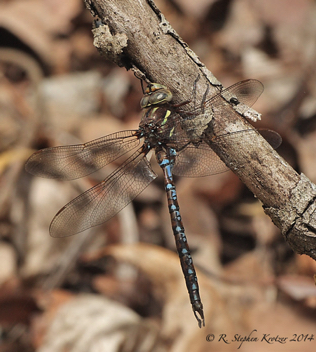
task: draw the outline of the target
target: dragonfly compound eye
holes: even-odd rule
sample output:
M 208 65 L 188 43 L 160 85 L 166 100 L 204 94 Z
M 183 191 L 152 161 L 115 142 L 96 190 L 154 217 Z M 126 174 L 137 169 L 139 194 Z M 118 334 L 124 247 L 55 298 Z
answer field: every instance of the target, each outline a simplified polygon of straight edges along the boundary
M 158 90 L 155 93 L 151 94 L 150 98 L 150 102 L 152 105 L 156 105 L 170 102 L 172 99 L 172 93 L 166 88 L 162 88 Z

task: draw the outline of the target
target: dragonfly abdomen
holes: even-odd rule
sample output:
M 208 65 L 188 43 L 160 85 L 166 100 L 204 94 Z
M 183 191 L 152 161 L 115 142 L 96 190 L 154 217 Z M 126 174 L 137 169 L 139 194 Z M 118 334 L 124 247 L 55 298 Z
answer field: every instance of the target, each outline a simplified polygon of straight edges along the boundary
M 199 326 L 204 325 L 204 319 L 203 306 L 200 298 L 198 282 L 194 266 L 181 217 L 180 212 L 175 185 L 173 180 L 172 169 L 175 161 L 176 151 L 172 148 L 168 148 L 167 152 L 161 151 L 156 152 L 156 156 L 159 164 L 163 171 L 164 175 L 164 184 L 167 195 L 169 212 L 171 218 L 172 228 L 176 243 L 177 251 L 179 256 L 182 269 L 185 279 L 187 288 L 190 298 L 191 303 L 196 319 L 198 320 Z

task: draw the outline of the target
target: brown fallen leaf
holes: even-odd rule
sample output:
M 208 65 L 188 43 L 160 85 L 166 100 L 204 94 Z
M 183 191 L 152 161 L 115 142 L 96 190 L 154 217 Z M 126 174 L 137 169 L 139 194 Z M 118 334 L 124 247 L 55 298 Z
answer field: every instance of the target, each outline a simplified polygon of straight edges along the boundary
M 211 279 L 198 270 L 197 271 L 201 295 L 203 303 L 206 325 L 206 329 L 199 329 L 193 314 L 181 269 L 179 263 L 179 259 L 175 253 L 157 246 L 142 243 L 130 245 L 117 245 L 109 246 L 97 252 L 84 256 L 85 261 L 95 260 L 104 256 L 110 255 L 120 262 L 132 264 L 147 275 L 151 282 L 154 293 L 158 300 L 163 302 L 161 329 L 161 334 L 163 339 L 173 340 L 173 347 L 172 351 L 205 351 L 209 350 L 209 344 L 205 339 L 206 332 L 211 331 L 215 333 L 219 333 L 223 331 L 230 331 L 231 327 L 231 321 L 225 308 L 225 304 L 218 291 L 212 283 Z
M 56 40 L 57 34 L 67 34 L 72 28 L 71 20 L 78 14 L 81 9 L 81 3 L 77 0 L 70 0 L 66 2 L 62 1 L 51 1 L 31 0 L 26 2 L 24 1 L 2 2 L 0 5 L 0 26 L 12 34 L 25 45 L 26 45 L 35 53 L 36 53 L 47 66 L 64 64 L 64 68 L 68 64 L 67 57 L 69 54 L 69 49 L 65 46 L 63 41 Z
M 34 346 L 38 347 L 42 346 L 44 338 L 56 315 L 60 307 L 69 301 L 74 299 L 75 295 L 67 291 L 63 290 L 59 290 L 45 291 L 37 290 L 34 295 L 35 295 L 37 304 L 42 309 L 44 313 L 33 318 L 32 323 L 32 337 Z
M 296 275 L 284 275 L 279 277 L 277 281 L 279 288 L 294 300 L 299 301 L 303 301 L 311 297 L 316 297 L 316 287 L 313 278 L 304 276 Z
M 1 286 L 0 293 L 0 324 L 5 327 L 10 326 L 21 324 L 27 325 L 30 324 L 31 319 L 34 314 L 40 311 L 39 307 L 37 303 L 31 290 L 26 289 L 28 288 L 23 287 L 22 282 L 17 279 L 13 277 Z
M 151 350 L 156 343 L 156 338 L 158 334 L 157 327 L 154 323 L 147 322 L 143 324 L 139 316 L 131 310 L 118 303 L 97 295 L 89 294 L 70 295 L 63 298 L 63 294 L 52 292 L 52 301 L 47 311 L 41 318 L 42 322 L 38 319 L 33 330 L 43 331 L 37 337 L 36 342 L 38 352 L 61 352 L 66 351 L 79 352 L 83 352 L 100 350 L 104 351 L 131 350 Z M 46 322 L 46 329 L 41 328 Z

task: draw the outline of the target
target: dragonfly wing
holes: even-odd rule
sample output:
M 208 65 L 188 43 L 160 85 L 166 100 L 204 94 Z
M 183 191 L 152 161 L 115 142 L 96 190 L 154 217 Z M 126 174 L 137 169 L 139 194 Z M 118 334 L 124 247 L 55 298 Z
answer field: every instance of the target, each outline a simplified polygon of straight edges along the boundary
M 277 149 L 282 143 L 282 137 L 276 132 L 272 130 L 266 129 L 258 129 L 258 131 L 262 136 L 265 140 L 266 139 L 269 144 L 275 149 Z
M 191 177 L 200 177 L 212 175 L 224 172 L 229 170 L 229 169 L 218 156 L 207 144 L 203 142 L 197 147 L 193 145 L 188 146 L 177 154 L 175 164 L 173 170 L 173 174 L 178 176 Z
M 194 108 L 187 111 L 186 110 L 181 113 L 181 116 L 185 119 L 194 119 L 200 115 L 209 115 L 214 108 L 218 109 L 224 107 L 224 98 L 229 102 L 233 97 L 236 101 L 232 100 L 232 104 L 237 105 L 235 104 L 241 103 L 250 107 L 255 103 L 262 93 L 264 89 L 263 85 L 260 81 L 253 79 L 246 80 L 240 81 L 216 94 L 210 97 L 206 96 L 204 101 L 199 104 L 194 103 Z
M 247 79 L 249 80 L 244 80 L 236 83 L 228 88 L 223 90 L 220 95 L 227 97 L 228 100 L 232 98 L 232 97 L 236 97 L 239 102 L 244 104 L 250 107 L 255 103 L 262 93 L 264 89 L 263 85 L 260 81 L 253 79 Z
M 186 177 L 200 177 L 213 175 L 228 171 L 229 169 L 208 144 L 204 142 L 194 146 L 193 144 L 189 144 L 186 148 L 177 153 L 176 161 L 173 170 L 173 174 Z M 277 132 L 266 129 L 257 130 L 275 150 L 278 148 L 282 142 L 282 138 Z M 256 130 L 252 129 L 246 129 L 248 130 L 239 131 L 223 135 L 217 136 L 213 143 L 215 143 L 224 138 L 242 138 L 242 135 L 246 133 L 256 133 Z
M 67 146 L 61 146 L 43 149 L 36 152 L 29 158 L 26 164 L 26 170 L 30 173 L 36 176 L 66 180 L 76 179 L 91 174 L 111 162 L 138 146 L 140 142 L 134 131 L 128 130 L 115 133 L 96 139 L 87 143 Z
M 229 114 L 234 112 L 233 106 L 240 113 L 253 119 L 252 112 L 254 112 L 250 107 L 252 106 L 263 92 L 263 85 L 259 80 L 249 79 L 248 80 L 240 81 L 216 94 L 210 97 L 207 96 L 208 89 L 204 100 L 199 103 L 194 102 L 194 109 L 185 109 L 179 113 L 181 115 L 183 128 L 187 134 L 189 140 L 199 140 L 207 127 L 213 116 L 220 113 Z M 231 101 L 231 105 L 227 103 Z M 259 118 L 257 113 L 256 118 Z
M 77 197 L 62 208 L 53 219 L 50 226 L 50 233 L 52 237 L 66 237 L 78 233 L 107 221 L 126 206 L 154 180 L 157 176 L 152 170 L 148 161 L 139 150 L 126 160 L 124 164 L 116 170 L 103 181 Z

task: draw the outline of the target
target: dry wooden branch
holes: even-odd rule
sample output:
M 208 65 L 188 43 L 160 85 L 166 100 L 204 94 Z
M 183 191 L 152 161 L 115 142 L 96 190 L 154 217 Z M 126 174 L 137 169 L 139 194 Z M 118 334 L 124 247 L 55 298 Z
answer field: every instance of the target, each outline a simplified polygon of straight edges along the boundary
M 174 95 L 174 102 L 178 103 L 188 99 L 192 94 L 192 88 L 197 76 L 201 75 L 201 83 L 197 88 L 197 101 L 201 101 L 207 84 L 209 83 L 211 92 L 215 94 L 222 88 L 221 84 L 205 67 L 175 32 L 151 0 L 85 0 L 86 5 L 93 15 L 99 18 L 98 26 L 94 29 L 95 39 L 95 44 L 103 55 L 127 69 L 133 69 L 140 77 L 142 76 L 153 82 L 158 82 L 169 87 Z M 207 132 L 209 143 L 220 157 L 239 177 L 263 204 L 264 211 L 270 216 L 275 225 L 280 228 L 285 239 L 294 251 L 301 254 L 307 254 L 316 260 L 316 218 L 315 214 L 316 204 L 316 187 L 304 174 L 298 175 L 271 147 L 258 133 L 245 133 L 242 140 L 227 138 L 217 142 L 215 137 L 229 131 L 249 129 L 249 123 L 237 113 L 224 114 L 219 107 L 215 118 L 210 122 Z M 223 98 L 223 106 L 229 104 Z

